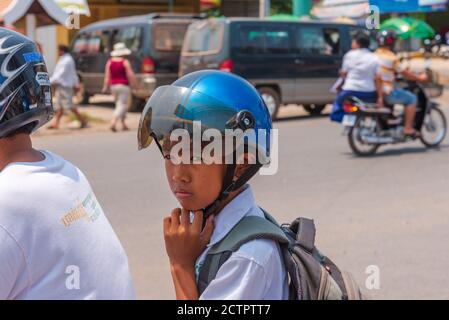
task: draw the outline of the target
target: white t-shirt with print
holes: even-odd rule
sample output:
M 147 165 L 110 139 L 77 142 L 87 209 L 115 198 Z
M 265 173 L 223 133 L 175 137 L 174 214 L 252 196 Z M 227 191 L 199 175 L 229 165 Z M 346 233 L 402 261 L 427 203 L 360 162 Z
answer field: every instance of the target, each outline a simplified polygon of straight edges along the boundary
M 133 299 L 135 295 L 129 269 L 127 257 L 119 241 L 83 173 L 73 165 L 62 158 L 47 151 L 41 151 L 46 160 L 30 163 L 11 163 L 0 172 L 0 299 Z

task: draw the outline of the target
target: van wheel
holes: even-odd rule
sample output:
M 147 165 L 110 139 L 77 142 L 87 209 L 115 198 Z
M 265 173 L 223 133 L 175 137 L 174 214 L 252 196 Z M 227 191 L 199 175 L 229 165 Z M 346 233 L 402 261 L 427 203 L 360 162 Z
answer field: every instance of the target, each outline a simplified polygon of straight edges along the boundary
M 129 111 L 132 112 L 142 112 L 145 106 L 146 100 L 144 99 L 133 97 L 131 105 Z
M 276 120 L 277 118 L 280 105 L 280 97 L 277 91 L 272 88 L 268 87 L 259 87 L 258 90 L 267 107 L 269 112 L 272 119 L 272 120 Z
M 303 105 L 304 109 L 311 115 L 320 115 L 325 108 L 327 106 L 324 104 L 312 104 L 308 105 Z

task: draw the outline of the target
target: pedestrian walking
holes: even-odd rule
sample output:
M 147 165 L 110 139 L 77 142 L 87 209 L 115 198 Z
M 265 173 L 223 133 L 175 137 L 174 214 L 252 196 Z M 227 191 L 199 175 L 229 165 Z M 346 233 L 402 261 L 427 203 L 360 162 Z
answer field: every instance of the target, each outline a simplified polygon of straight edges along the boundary
M 79 79 L 76 70 L 75 62 L 67 46 L 63 45 L 58 46 L 60 58 L 55 68 L 55 70 L 49 82 L 55 87 L 56 107 L 56 112 L 54 120 L 49 129 L 58 129 L 60 124 L 61 119 L 65 111 L 69 111 L 73 113 L 80 123 L 80 128 L 85 128 L 87 125 L 87 120 L 78 110 L 73 103 L 73 98 L 75 90 L 79 90 Z M 41 81 L 45 81 L 45 79 L 41 79 Z
M 107 93 L 109 88 L 114 97 L 115 103 L 115 109 L 110 127 L 111 131 L 116 132 L 116 127 L 118 122 L 121 122 L 124 131 L 129 130 L 128 126 L 126 124 L 126 115 L 131 105 L 132 99 L 132 88 L 137 88 L 137 82 L 135 74 L 129 61 L 126 57 L 131 54 L 131 50 L 127 48 L 124 43 L 118 43 L 114 45 L 114 49 L 111 53 L 111 57 L 108 61 L 105 68 L 105 77 L 102 92 Z

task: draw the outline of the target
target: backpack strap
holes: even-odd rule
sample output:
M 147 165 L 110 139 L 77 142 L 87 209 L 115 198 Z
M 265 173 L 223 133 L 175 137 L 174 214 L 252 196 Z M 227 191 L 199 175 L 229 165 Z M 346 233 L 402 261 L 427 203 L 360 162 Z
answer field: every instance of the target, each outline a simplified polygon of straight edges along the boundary
M 248 216 L 241 219 L 227 235 L 220 242 L 216 244 L 209 250 L 202 266 L 201 267 L 198 278 L 198 288 L 200 295 L 201 295 L 209 284 L 216 276 L 220 267 L 228 260 L 232 253 L 236 251 L 244 244 L 250 241 L 258 239 L 267 239 L 275 241 L 281 244 L 289 243 L 289 240 L 281 228 L 277 224 L 272 217 L 268 215 L 267 218 L 265 218 L 254 216 Z
M 290 228 L 296 236 L 296 240 L 298 244 L 308 251 L 311 252 L 315 249 L 315 238 L 316 230 L 315 225 L 313 220 L 305 218 L 300 217 L 295 220 L 290 226 Z
M 315 225 L 314 220 L 302 217 L 299 217 L 288 226 L 289 231 L 294 233 L 296 236 L 296 243 L 297 243 L 310 252 L 314 251 L 315 245 L 315 241 L 316 229 Z M 266 219 L 274 224 L 280 228 L 279 225 L 273 217 L 267 212 L 263 208 L 259 208 L 263 211 Z M 286 230 L 284 230 L 285 235 Z

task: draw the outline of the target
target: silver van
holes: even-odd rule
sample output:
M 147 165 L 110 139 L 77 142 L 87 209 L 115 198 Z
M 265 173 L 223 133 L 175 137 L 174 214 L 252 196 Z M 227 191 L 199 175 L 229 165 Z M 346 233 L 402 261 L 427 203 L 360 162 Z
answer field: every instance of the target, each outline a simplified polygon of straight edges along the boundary
M 186 30 L 191 22 L 201 17 L 190 14 L 154 14 L 126 17 L 106 20 L 91 24 L 80 30 L 71 44 L 71 52 L 75 60 L 79 77 L 83 85 L 83 103 L 87 103 L 90 96 L 101 92 L 104 78 L 104 70 L 114 43 L 123 42 L 133 53 L 128 57 L 139 81 L 139 89 L 133 91 L 133 110 L 141 110 L 146 100 L 158 86 L 169 84 L 177 79 L 180 54 Z
M 280 106 L 288 104 L 301 104 L 310 114 L 319 114 L 327 104 L 333 101 L 335 95 L 329 91 L 338 77 L 343 55 L 351 48 L 351 33 L 360 28 L 353 25 L 317 22 L 281 21 L 253 18 L 212 18 L 194 22 L 188 28 L 181 53 L 179 73 L 183 75 L 200 69 L 218 69 L 235 73 L 247 79 L 258 89 L 265 101 L 273 118 L 276 118 Z

